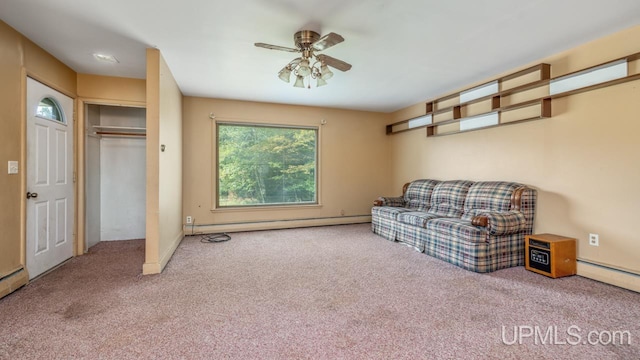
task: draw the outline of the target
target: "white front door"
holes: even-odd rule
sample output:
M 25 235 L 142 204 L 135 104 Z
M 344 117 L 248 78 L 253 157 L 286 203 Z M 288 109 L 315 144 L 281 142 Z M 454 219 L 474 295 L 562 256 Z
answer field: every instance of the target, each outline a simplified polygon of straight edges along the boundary
M 27 78 L 27 159 L 26 169 L 27 173 L 26 238 L 26 265 L 31 279 L 54 267 L 73 256 L 74 191 L 73 176 L 73 99 L 66 96 L 30 78 Z

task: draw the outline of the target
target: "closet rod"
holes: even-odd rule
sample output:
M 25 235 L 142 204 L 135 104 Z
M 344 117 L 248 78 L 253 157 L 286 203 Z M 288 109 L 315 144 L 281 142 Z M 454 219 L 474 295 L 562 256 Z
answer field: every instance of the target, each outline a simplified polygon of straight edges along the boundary
M 146 137 L 146 134 L 142 133 L 136 133 L 116 132 L 109 132 L 97 131 L 96 134 L 100 135 L 104 135 L 123 136 L 131 136 Z

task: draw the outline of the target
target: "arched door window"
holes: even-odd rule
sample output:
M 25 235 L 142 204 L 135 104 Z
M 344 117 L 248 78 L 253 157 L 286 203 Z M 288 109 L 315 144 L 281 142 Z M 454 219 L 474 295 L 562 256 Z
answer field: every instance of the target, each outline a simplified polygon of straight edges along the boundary
M 55 99 L 50 97 L 45 97 L 39 102 L 36 113 L 36 116 L 46 119 L 63 123 L 65 123 L 65 119 L 61 107 Z

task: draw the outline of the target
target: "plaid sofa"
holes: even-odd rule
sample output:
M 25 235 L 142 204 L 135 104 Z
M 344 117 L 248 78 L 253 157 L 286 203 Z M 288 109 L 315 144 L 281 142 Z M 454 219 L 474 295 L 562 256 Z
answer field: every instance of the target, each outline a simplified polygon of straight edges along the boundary
M 532 234 L 537 194 L 536 190 L 514 182 L 490 181 L 475 182 L 463 180 L 443 181 L 422 179 L 406 184 L 401 197 L 381 197 L 376 200 L 372 209 L 372 231 L 388 240 L 401 242 L 411 246 L 419 251 L 472 271 L 483 273 L 510 267 L 524 265 L 524 255 L 525 235 Z

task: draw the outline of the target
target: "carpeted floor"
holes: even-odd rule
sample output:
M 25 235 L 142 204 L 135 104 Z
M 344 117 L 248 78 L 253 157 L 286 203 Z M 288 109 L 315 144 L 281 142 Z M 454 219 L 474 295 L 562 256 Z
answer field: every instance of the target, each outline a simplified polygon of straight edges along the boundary
M 185 238 L 162 275 L 140 276 L 144 255 L 144 241 L 100 242 L 86 255 L 72 259 L 63 266 L 0 301 L 0 359 L 98 358 L 102 359 L 161 358 L 210 359 L 640 359 L 640 294 L 576 276 L 554 280 L 526 271 L 522 266 L 486 274 L 471 273 L 370 233 L 370 224 L 238 233 L 228 243 L 202 244 L 197 236 Z M 588 340 L 604 342 L 613 331 L 628 331 L 631 345 L 588 345 Z M 537 327 L 539 338 L 524 336 Z M 587 339 L 590 331 L 599 332 Z

